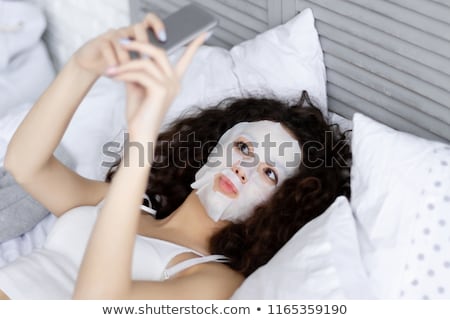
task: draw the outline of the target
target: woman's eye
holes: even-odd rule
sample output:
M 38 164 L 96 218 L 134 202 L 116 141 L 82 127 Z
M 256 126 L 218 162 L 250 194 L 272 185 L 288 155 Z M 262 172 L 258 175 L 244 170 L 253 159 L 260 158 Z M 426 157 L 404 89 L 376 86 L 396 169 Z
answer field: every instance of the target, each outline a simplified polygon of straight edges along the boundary
M 273 169 L 269 168 L 265 168 L 264 171 L 264 172 L 268 178 L 274 182 L 276 185 L 278 182 L 278 178 L 276 173 Z
M 250 150 L 249 146 L 244 142 L 240 141 L 236 143 L 236 147 L 240 150 L 240 152 L 247 156 L 251 155 L 250 154 Z

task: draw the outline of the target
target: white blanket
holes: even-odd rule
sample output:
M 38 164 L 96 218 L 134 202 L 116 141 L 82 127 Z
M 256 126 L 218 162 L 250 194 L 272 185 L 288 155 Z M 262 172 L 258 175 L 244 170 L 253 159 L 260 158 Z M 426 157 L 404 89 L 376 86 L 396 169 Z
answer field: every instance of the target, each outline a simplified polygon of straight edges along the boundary
M 45 16 L 37 6 L 27 2 L 9 1 L 0 1 L 0 41 L 1 45 L 0 54 L 0 117 L 11 109 L 28 102 L 35 101 L 45 88 L 47 87 L 54 77 L 55 73 L 47 51 L 41 39 L 46 26 Z

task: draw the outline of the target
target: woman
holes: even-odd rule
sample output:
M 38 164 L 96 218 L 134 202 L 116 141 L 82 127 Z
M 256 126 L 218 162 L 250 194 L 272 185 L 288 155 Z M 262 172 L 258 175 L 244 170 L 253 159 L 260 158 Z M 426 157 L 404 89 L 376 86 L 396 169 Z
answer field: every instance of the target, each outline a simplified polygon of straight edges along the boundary
M 107 299 L 228 299 L 249 274 L 268 261 L 285 242 L 303 225 L 321 213 L 345 188 L 345 162 L 332 162 L 340 156 L 346 160 L 348 148 L 345 144 L 337 152 L 334 144 L 343 138 L 327 134 L 331 130 L 316 107 L 302 108 L 304 96 L 298 107 L 290 108 L 280 102 L 264 99 L 244 99 L 231 102 L 229 106 L 203 110 L 199 114 L 180 120 L 158 138 L 160 124 L 179 88 L 180 80 L 195 52 L 204 40 L 204 35 L 193 41 L 175 66 L 171 66 L 164 52 L 147 42 L 146 29 L 151 28 L 163 39 L 164 25 L 155 15 L 149 15 L 142 23 L 105 34 L 89 42 L 76 52 L 57 78 L 32 109 L 16 132 L 9 146 L 5 166 L 22 186 L 59 218 L 43 249 L 0 270 L 0 296 L 4 299 L 46 298 Z M 107 182 L 93 181 L 81 177 L 58 162 L 53 153 L 78 105 L 98 77 L 104 73 L 113 78 L 126 83 L 129 145 L 124 158 Z M 137 51 L 144 59 L 130 61 L 128 51 Z M 151 207 L 142 206 L 143 196 L 150 199 Z M 156 211 L 156 219 L 146 213 Z

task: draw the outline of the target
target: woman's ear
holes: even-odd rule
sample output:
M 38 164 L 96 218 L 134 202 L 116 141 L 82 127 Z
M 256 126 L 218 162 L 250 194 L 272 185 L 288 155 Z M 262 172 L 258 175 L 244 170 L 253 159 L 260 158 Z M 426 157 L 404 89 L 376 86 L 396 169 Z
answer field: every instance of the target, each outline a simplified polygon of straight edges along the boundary
M 305 178 L 298 184 L 296 192 L 296 200 L 297 202 L 301 202 L 305 201 L 305 199 L 309 198 L 320 191 L 322 189 L 321 185 L 321 181 L 316 177 L 311 176 Z
M 317 177 L 312 176 L 303 179 L 299 184 L 296 191 L 296 201 L 298 206 L 302 208 L 303 214 L 306 216 L 314 215 L 318 212 L 321 212 L 322 208 L 327 203 L 330 196 L 329 192 L 323 189 L 322 181 Z

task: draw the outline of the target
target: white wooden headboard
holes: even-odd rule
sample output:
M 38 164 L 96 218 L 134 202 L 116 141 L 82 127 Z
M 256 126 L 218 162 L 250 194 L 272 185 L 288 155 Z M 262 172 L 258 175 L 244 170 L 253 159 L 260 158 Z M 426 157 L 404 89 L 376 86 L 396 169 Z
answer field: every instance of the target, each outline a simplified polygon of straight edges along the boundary
M 220 18 L 220 25 L 209 44 L 229 47 L 288 20 L 305 8 L 312 8 L 325 55 L 328 83 L 329 109 L 350 119 L 354 112 L 359 111 L 393 127 L 432 139 L 450 141 L 450 0 L 265 0 L 130 0 L 130 11 L 132 20 L 139 19 L 145 11 L 155 11 L 162 17 L 191 2 L 197 2 L 213 11 Z
M 180 7 L 192 2 L 198 2 L 212 11 L 220 18 L 220 25 L 209 44 L 229 47 L 288 20 L 306 7 L 312 8 L 325 54 L 328 82 L 329 109 L 350 119 L 354 112 L 359 111 L 393 127 L 432 139 L 450 141 L 450 0 L 208 0 L 67 0 L 63 1 L 45 0 L 34 0 L 42 5 L 45 9 L 49 23 L 46 39 L 56 63 L 59 68 L 74 50 L 89 38 L 111 27 L 119 27 L 139 18 L 147 11 L 154 11 L 163 17 Z

